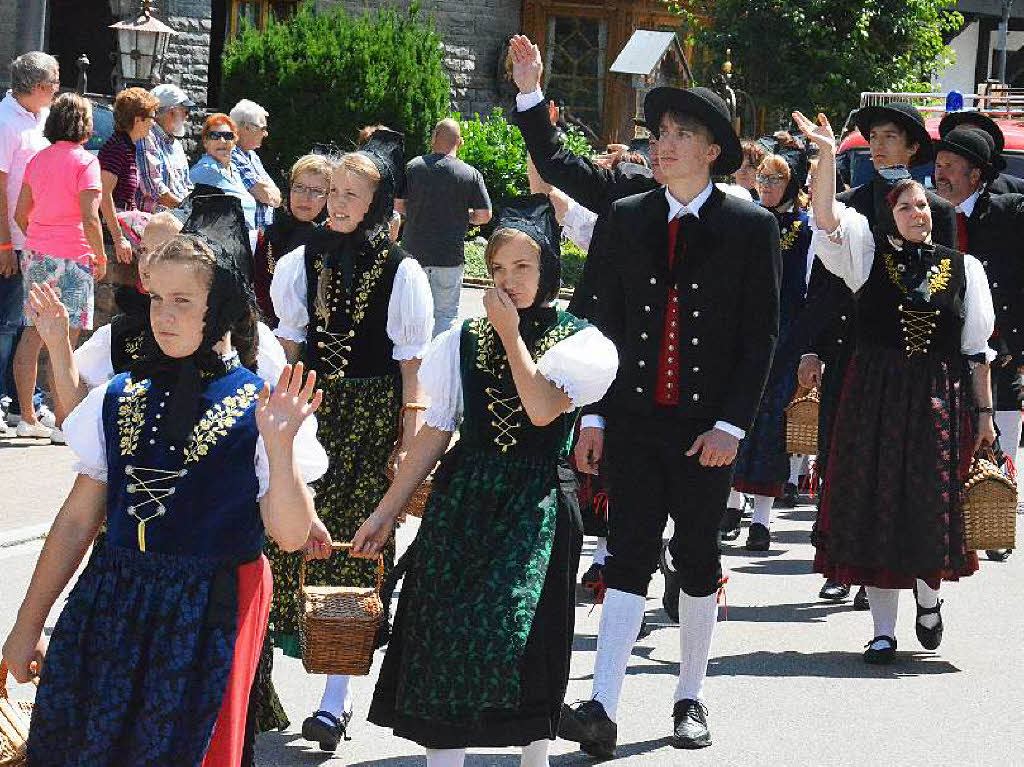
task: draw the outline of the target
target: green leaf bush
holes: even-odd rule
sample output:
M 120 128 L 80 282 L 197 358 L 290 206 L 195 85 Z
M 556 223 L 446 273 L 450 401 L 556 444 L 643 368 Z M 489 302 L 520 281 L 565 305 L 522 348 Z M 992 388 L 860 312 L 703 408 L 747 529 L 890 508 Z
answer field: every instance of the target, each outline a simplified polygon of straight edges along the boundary
M 224 50 L 222 104 L 226 111 L 241 98 L 250 98 L 270 111 L 269 134 L 259 154 L 268 170 L 280 179 L 297 157 L 308 152 L 314 143 L 334 143 L 344 150 L 352 149 L 359 130 L 366 124 L 383 123 L 404 133 L 407 159 L 428 150 L 431 129 L 450 109 L 450 82 L 443 65 L 442 41 L 432 25 L 421 17 L 415 1 L 406 12 L 387 7 L 374 14 L 351 15 L 339 4 L 317 11 L 312 2 L 305 4 L 293 18 L 281 23 L 271 22 L 263 33 L 248 25 Z

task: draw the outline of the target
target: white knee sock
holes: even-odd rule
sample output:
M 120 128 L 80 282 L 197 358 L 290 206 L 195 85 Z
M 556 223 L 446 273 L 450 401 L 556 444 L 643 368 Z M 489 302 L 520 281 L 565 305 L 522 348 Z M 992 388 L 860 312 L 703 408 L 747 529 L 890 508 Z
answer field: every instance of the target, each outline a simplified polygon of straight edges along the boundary
M 790 472 L 789 483 L 799 486 L 799 479 L 801 467 L 803 466 L 804 460 L 804 456 L 800 455 L 792 455 L 789 460 L 790 464 Z
M 916 598 L 919 605 L 924 608 L 934 608 L 938 603 L 939 590 L 930 588 L 926 582 L 920 579 L 916 579 Z M 935 627 L 938 623 L 940 618 L 938 614 L 929 614 L 919 618 L 917 622 L 924 627 L 930 629 Z
M 548 752 L 551 741 L 546 739 L 542 739 L 533 742 L 522 748 L 521 761 L 520 763 L 521 767 L 549 767 Z
M 466 749 L 426 749 L 427 767 L 463 767 L 465 759 Z
M 340 719 L 345 711 L 352 711 L 352 697 L 349 683 L 351 678 L 347 675 L 328 675 L 324 693 L 318 710 L 328 711 Z M 325 723 L 331 724 L 326 719 Z
M 743 494 L 731 489 L 726 507 L 734 509 L 744 509 L 744 498 Z
M 999 441 L 1003 453 L 1011 459 L 1016 467 L 1018 450 L 1021 436 L 1022 424 L 1020 411 L 1000 411 L 995 412 L 994 418 L 995 424 L 1000 433 Z
M 679 601 L 679 622 L 681 659 L 678 681 L 674 697 L 675 701 L 685 699 L 702 700 L 702 689 L 707 670 L 713 635 L 717 619 L 717 593 L 702 597 L 693 597 L 681 591 Z
M 629 659 L 643 619 L 645 603 L 645 597 L 613 589 L 608 589 L 603 604 L 599 630 L 593 682 L 592 697 L 601 703 L 610 719 L 616 720 L 618 702 Z
M 775 499 L 771 496 L 753 495 L 754 505 L 752 520 L 752 524 L 760 524 L 770 528 L 770 514 Z
M 899 593 L 899 589 L 885 589 L 869 586 L 865 587 L 868 595 L 871 614 L 873 619 L 875 636 L 886 636 L 895 637 L 895 629 L 897 620 Z
M 598 537 L 596 547 L 593 554 L 592 561 L 593 564 L 604 565 L 608 553 L 607 546 L 607 538 L 603 537 Z

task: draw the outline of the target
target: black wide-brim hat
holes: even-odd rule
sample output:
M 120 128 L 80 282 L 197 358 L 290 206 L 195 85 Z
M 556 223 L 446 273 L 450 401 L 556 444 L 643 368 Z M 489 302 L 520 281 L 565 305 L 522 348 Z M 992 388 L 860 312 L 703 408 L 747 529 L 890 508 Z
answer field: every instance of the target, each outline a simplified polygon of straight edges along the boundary
M 918 165 L 932 160 L 932 138 L 925 125 L 924 119 L 920 112 L 909 103 L 895 102 L 884 105 L 874 105 L 863 107 L 856 112 L 854 119 L 855 125 L 867 143 L 870 139 L 871 126 L 881 122 L 890 122 L 905 130 L 909 142 L 919 144 L 919 149 L 913 164 Z
M 644 102 L 644 116 L 647 127 L 657 139 L 660 134 L 660 120 L 666 111 L 674 111 L 694 117 L 707 126 L 712 134 L 715 143 L 719 145 L 721 153 L 711 168 L 712 175 L 729 175 L 740 168 L 743 158 L 740 141 L 733 128 L 730 111 L 724 100 L 710 89 L 699 87 L 684 89 L 669 87 L 658 87 L 648 93 Z
M 990 181 L 999 174 L 992 163 L 992 147 L 987 136 L 977 129 L 964 127 L 950 131 L 941 139 L 933 142 L 933 148 L 936 153 L 940 151 L 948 151 L 964 158 L 981 170 L 983 180 Z

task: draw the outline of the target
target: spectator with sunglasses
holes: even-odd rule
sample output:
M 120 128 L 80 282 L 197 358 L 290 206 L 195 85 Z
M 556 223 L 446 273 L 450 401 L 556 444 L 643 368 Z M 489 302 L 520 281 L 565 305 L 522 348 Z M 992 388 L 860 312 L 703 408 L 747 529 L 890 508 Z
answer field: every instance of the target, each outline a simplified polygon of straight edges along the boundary
M 257 233 L 256 218 L 257 203 L 246 187 L 238 170 L 232 163 L 232 153 L 235 148 L 238 132 L 235 120 L 223 113 L 213 113 L 206 118 L 202 131 L 202 141 L 205 153 L 190 170 L 190 178 L 197 194 L 220 193 L 236 196 L 240 199 L 249 233 L 251 248 L 255 250 Z
M 260 234 L 254 256 L 253 274 L 256 300 L 265 321 L 271 328 L 276 328 L 278 322 L 269 293 L 270 286 L 277 260 L 298 247 L 306 244 L 316 225 L 323 221 L 327 197 L 330 190 L 330 165 L 326 156 L 314 153 L 301 156 L 290 169 L 287 205 Z
M 136 249 L 149 216 L 138 209 L 137 197 L 140 181 L 137 160 L 137 144 L 149 134 L 156 120 L 156 111 L 160 104 L 158 99 L 143 88 L 133 87 L 119 92 L 114 103 L 114 116 L 115 130 L 98 153 L 102 182 L 101 211 L 114 246 L 114 251 L 119 262 L 127 264 L 132 262 L 134 249 Z

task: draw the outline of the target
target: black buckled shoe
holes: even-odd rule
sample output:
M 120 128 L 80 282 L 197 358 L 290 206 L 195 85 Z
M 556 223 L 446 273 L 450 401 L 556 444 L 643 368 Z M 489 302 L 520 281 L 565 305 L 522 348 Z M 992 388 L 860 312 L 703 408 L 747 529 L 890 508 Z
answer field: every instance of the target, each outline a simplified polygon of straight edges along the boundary
M 936 650 L 941 643 L 944 627 L 940 610 L 943 604 L 943 600 L 938 600 L 935 606 L 931 608 L 922 607 L 916 600 L 917 590 L 915 586 L 914 590 L 916 610 L 915 630 L 919 642 L 926 650 Z M 928 615 L 938 615 L 938 621 L 935 626 L 930 628 L 921 624 L 920 619 Z
M 770 533 L 767 527 L 759 523 L 752 523 L 749 528 L 747 541 L 743 547 L 749 551 L 765 552 L 769 550 L 770 546 Z
M 853 603 L 853 609 L 857 611 L 866 611 L 870 609 L 869 602 L 865 586 L 861 586 L 855 596 Z
M 849 597 L 851 589 L 850 584 L 845 584 L 832 579 L 828 579 L 821 589 L 818 596 L 821 599 L 832 601 L 842 601 Z
M 617 740 L 617 725 L 608 717 L 602 704 L 595 700 L 582 701 L 576 708 L 563 704 L 557 734 L 563 739 L 579 743 L 581 750 L 597 758 L 610 759 L 614 757 Z
M 700 701 L 689 699 L 684 699 L 676 702 L 673 708 L 673 730 L 672 745 L 677 748 L 690 749 L 704 748 L 710 746 L 712 742 L 707 722 L 707 708 Z
M 1006 549 L 1002 550 L 986 550 L 986 556 L 990 561 L 1001 562 L 1006 562 L 1012 553 L 1013 549 Z
M 351 740 L 347 733 L 347 729 L 352 717 L 352 712 L 345 712 L 340 719 L 329 711 L 319 710 L 303 721 L 301 732 L 303 739 L 318 743 L 321 750 L 327 752 L 335 752 L 341 740 Z
M 740 523 L 743 511 L 743 509 L 727 508 L 722 518 L 720 525 L 721 540 L 727 542 L 735 541 L 740 537 Z
M 886 665 L 892 663 L 895 659 L 897 644 L 895 638 L 890 636 L 880 635 L 872 639 L 867 645 L 863 657 L 865 663 L 876 665 Z M 876 649 L 872 646 L 878 642 L 886 642 L 885 646 Z
M 784 488 L 784 492 L 783 496 L 775 500 L 773 505 L 777 508 L 787 508 L 791 509 L 797 507 L 799 499 L 798 489 L 795 484 L 787 482 Z

